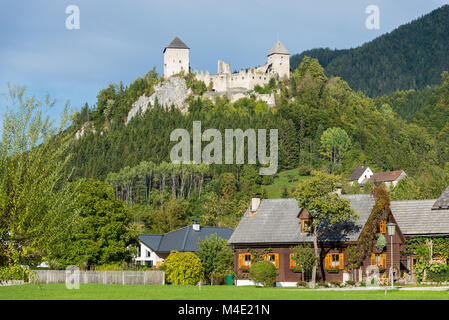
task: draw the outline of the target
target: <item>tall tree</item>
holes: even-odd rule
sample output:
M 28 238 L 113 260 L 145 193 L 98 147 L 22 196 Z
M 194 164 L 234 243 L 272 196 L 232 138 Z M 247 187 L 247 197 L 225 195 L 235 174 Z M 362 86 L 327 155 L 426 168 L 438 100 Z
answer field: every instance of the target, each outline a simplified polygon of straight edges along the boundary
M 68 136 L 61 134 L 66 127 L 68 117 L 67 112 L 67 103 L 60 127 L 55 127 L 50 121 L 47 112 L 57 103 L 47 95 L 42 102 L 31 96 L 27 96 L 24 87 L 10 85 L 4 109 L 2 137 L 0 145 L 0 255 L 7 256 L 7 264 L 31 264 L 36 263 L 40 256 L 45 242 L 48 237 L 46 226 L 49 218 L 48 213 L 55 199 L 55 191 L 62 180 L 61 171 L 66 161 L 65 152 L 68 146 Z
M 337 225 L 341 223 L 355 221 L 358 216 L 351 207 L 348 200 L 340 198 L 335 192 L 338 179 L 336 176 L 319 172 L 315 172 L 312 178 L 301 181 L 294 194 L 298 201 L 298 206 L 308 211 L 311 216 L 312 221 L 313 243 L 316 260 L 312 270 L 312 282 L 314 286 L 316 281 L 317 264 L 320 260 L 320 256 L 318 250 L 318 242 L 320 237 L 331 230 Z

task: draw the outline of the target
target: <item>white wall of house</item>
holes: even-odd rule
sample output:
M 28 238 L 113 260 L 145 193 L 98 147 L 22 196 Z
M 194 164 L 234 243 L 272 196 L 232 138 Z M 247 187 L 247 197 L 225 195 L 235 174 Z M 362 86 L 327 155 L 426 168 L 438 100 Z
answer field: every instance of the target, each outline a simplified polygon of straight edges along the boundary
M 374 173 L 372 171 L 369 167 L 367 167 L 364 172 L 359 178 L 358 180 L 357 180 L 359 184 L 363 184 L 361 183 L 364 182 L 364 181 L 369 179 Z
M 158 256 L 156 252 L 155 252 L 150 248 L 141 242 L 140 243 L 140 250 L 139 254 L 135 259 L 135 261 L 142 265 L 147 265 L 151 264 L 151 266 L 157 266 L 158 263 L 161 263 L 165 260 Z
M 350 182 L 350 185 L 353 185 L 355 181 L 360 185 L 367 181 L 374 173 L 373 172 L 368 166 L 363 173 L 358 179 Z

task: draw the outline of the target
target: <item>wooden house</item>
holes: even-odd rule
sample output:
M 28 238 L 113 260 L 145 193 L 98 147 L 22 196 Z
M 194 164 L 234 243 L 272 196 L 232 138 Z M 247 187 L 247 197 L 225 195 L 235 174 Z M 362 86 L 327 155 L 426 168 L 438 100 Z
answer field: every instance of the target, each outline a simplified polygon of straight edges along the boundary
M 252 203 L 245 213 L 229 241 L 235 253 L 235 271 L 237 275 L 237 285 L 250 285 L 248 269 L 255 258 L 255 254 L 263 255 L 263 259 L 271 261 L 277 269 L 276 286 L 293 286 L 302 278 L 295 268 L 295 263 L 292 258 L 292 247 L 300 244 L 308 246 L 313 250 L 313 236 L 311 232 L 311 217 L 307 210 L 298 207 L 297 199 L 253 199 Z M 317 277 L 317 281 L 342 281 L 350 279 L 360 281 L 365 277 L 368 266 L 376 265 L 382 265 L 383 269 L 388 270 L 392 264 L 397 275 L 399 274 L 401 258 L 400 253 L 405 244 L 405 239 L 398 224 L 396 224 L 396 230 L 392 243 L 387 233 L 386 225 L 391 222 L 396 223 L 396 219 L 390 210 L 386 210 L 384 218 L 376 227 L 376 234 L 385 236 L 386 244 L 382 251 L 377 249 L 373 240 L 373 250 L 367 253 L 359 267 L 347 273 L 348 257 L 348 246 L 357 244 L 362 231 L 371 215 L 376 200 L 370 195 L 362 194 L 355 195 L 341 195 L 341 197 L 350 201 L 350 205 L 359 216 L 354 223 L 342 223 L 333 227 L 332 231 L 322 235 L 318 240 L 319 253 L 320 257 Z M 391 251 L 393 247 L 393 261 L 391 261 Z

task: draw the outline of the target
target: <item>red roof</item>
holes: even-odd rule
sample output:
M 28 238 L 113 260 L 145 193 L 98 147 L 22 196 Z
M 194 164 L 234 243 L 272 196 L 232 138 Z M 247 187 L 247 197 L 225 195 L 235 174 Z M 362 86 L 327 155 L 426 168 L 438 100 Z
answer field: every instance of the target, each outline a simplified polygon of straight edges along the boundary
M 369 181 L 372 182 L 389 182 L 394 181 L 405 171 L 401 170 L 396 170 L 398 171 L 384 172 L 374 173 L 374 175 L 369 178 Z

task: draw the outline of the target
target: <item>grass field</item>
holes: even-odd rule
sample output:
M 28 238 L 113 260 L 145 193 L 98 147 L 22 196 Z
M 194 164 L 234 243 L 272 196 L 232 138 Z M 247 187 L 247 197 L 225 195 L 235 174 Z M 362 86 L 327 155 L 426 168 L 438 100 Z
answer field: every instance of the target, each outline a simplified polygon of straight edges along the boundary
M 402 291 L 396 290 L 388 291 L 386 297 L 384 290 L 360 291 L 320 291 L 305 289 L 272 288 L 223 286 L 202 286 L 201 290 L 196 286 L 152 285 L 112 285 L 90 284 L 81 284 L 79 290 L 67 290 L 64 284 L 51 284 L 33 285 L 4 286 L 0 288 L 0 300 L 39 300 L 43 299 L 66 300 L 125 299 L 169 300 L 337 300 L 430 300 L 449 300 L 449 291 Z
M 262 186 L 267 192 L 268 198 L 272 199 L 275 198 L 281 198 L 282 193 L 284 187 L 287 187 L 288 192 L 291 192 L 292 188 L 296 187 L 301 180 L 309 178 L 305 176 L 299 176 L 298 172 L 298 168 L 287 170 L 278 173 L 278 177 L 274 178 L 274 183 L 270 185 L 266 185 Z

